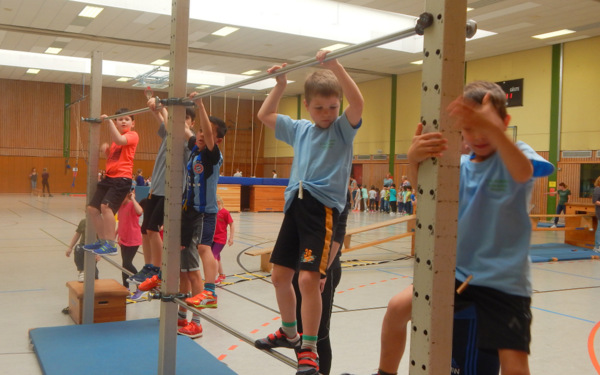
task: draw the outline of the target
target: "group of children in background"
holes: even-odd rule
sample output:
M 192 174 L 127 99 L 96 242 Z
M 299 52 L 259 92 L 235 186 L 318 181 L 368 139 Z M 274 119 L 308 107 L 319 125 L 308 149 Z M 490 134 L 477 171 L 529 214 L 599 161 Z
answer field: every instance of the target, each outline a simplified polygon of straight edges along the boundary
M 409 184 L 402 185 L 400 189 L 396 189 L 395 183 L 388 187 L 384 185 L 381 189 L 377 188 L 373 184 L 368 191 L 366 185 L 354 184 L 354 189 L 352 189 L 352 179 L 350 185 L 353 211 L 356 212 L 362 211 L 367 212 L 381 212 L 391 214 L 408 215 L 412 214 L 416 205 L 416 197 L 412 188 Z
M 166 161 L 166 142 L 168 129 L 166 108 L 157 106 L 153 97 L 148 102 L 149 107 L 160 123 L 158 134 L 162 139 L 153 172 L 154 182 L 147 198 L 138 203 L 135 197 L 133 174 L 133 160 L 139 139 L 133 128 L 135 124 L 133 116 L 124 108 L 117 110 L 115 121 L 102 114 L 101 120 L 107 120 L 111 144 L 103 143 L 99 149 L 107 156 L 105 176 L 98 181 L 96 192 L 88 203 L 87 212 L 97 235 L 97 240 L 84 246 L 85 220 L 80 223 L 67 252 L 68 257 L 75 247 L 75 260 L 79 274 L 79 281 L 83 282 L 83 251 L 93 252 L 98 262 L 101 256 L 118 254 L 117 243 L 120 247 L 123 267 L 133 275 L 123 274 L 123 285 L 138 284 L 137 290 L 130 298 L 138 301 L 144 298 L 144 293 L 159 287 L 161 283 L 162 228 L 164 215 L 164 196 Z M 216 286 L 226 278 L 220 261 L 220 253 L 226 243 L 233 244 L 234 229 L 233 220 L 216 193 L 218 178 L 223 159 L 218 146 L 227 130 L 223 120 L 208 116 L 200 100 L 200 127 L 194 137 L 191 129 L 194 125 L 195 111 L 187 107 L 185 127 L 186 141 L 182 146 L 185 169 L 182 200 L 180 292 L 193 294 L 185 303 L 198 308 L 217 308 Z M 192 320 L 188 322 L 186 309 L 180 307 L 180 318 L 178 322 L 178 333 L 195 338 L 203 335 L 198 314 L 193 314 Z M 140 271 L 132 264 L 138 248 L 143 244 L 145 266 Z M 203 282 L 200 271 L 200 258 L 206 278 Z M 138 171 L 139 184 L 142 180 L 141 170 Z M 230 235 L 227 241 L 227 227 L 231 228 Z M 144 214 L 144 220 L 140 227 L 140 217 Z M 81 238 L 80 245 L 74 245 Z

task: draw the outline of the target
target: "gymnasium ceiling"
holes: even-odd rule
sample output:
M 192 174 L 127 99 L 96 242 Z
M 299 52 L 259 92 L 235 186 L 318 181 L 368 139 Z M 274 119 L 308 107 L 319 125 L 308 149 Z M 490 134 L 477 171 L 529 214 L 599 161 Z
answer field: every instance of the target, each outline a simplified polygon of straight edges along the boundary
M 101 51 L 104 60 L 118 61 L 148 65 L 158 59 L 169 59 L 170 15 L 105 6 L 96 19 L 85 19 L 77 16 L 87 4 L 82 1 L 60 0 L 0 0 L 0 52 L 11 53 L 15 51 L 43 54 L 51 46 L 63 48 L 57 56 L 90 58 L 92 51 Z M 469 11 L 467 17 L 476 21 L 479 28 L 497 34 L 466 42 L 466 61 L 596 36 L 600 35 L 600 0 L 468 0 Z M 276 63 L 303 61 L 314 56 L 316 50 L 341 42 L 333 39 L 306 37 L 242 26 L 239 30 L 225 37 L 216 37 L 210 34 L 223 27 L 238 25 L 190 19 L 188 69 L 237 74 L 253 69 L 262 71 Z M 396 74 L 418 71 L 421 67 L 410 63 L 421 59 L 420 53 L 409 53 L 380 48 L 372 48 L 339 59 L 358 83 Z M 0 56 L 0 78 L 18 80 L 56 82 L 76 85 L 89 84 L 90 74 L 64 72 L 57 70 L 42 69 L 35 75 L 26 73 L 28 67 L 18 67 L 7 58 Z M 358 6 L 377 11 L 399 13 L 417 17 L 425 10 L 425 0 L 337 0 L 337 4 Z M 301 69 L 288 74 L 288 80 L 295 81 L 289 85 L 286 94 L 300 94 L 307 70 Z M 135 81 L 118 82 L 115 75 L 103 75 L 103 86 L 130 88 Z M 576 32 L 568 35 L 541 40 L 531 36 L 567 28 Z M 240 91 L 243 98 L 257 95 L 261 100 L 268 89 Z M 170 0 L 142 0 L 141 4 L 161 3 L 170 10 Z M 288 14 L 282 8 L 283 19 L 293 19 L 296 14 Z M 204 3 L 209 0 L 191 0 L 192 6 Z M 282 0 L 276 3 L 285 8 L 287 0 Z M 264 18 L 264 25 L 273 22 L 271 18 Z M 263 0 L 245 0 L 250 5 Z M 189 90 L 193 89 L 199 84 L 189 84 Z M 210 0 L 221 3 L 230 0 Z

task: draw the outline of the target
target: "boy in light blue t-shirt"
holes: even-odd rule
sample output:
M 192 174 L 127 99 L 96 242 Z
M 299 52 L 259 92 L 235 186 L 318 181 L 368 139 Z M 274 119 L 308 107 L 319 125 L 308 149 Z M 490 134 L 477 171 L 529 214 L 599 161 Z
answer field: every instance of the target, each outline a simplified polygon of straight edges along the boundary
M 330 253 L 332 234 L 340 212 L 344 209 L 352 161 L 352 144 L 358 128 L 361 124 L 363 99 L 359 89 L 340 63 L 335 59 L 325 61 L 328 51 L 318 51 L 316 58 L 326 70 L 320 70 L 310 74 L 305 83 L 305 106 L 314 123 L 307 120 L 293 120 L 287 116 L 277 114 L 277 107 L 287 85 L 286 74 L 276 76 L 277 83 L 258 112 L 258 118 L 267 126 L 275 130 L 276 138 L 293 146 L 295 153 L 288 186 L 285 191 L 284 219 L 270 260 L 273 264 L 272 279 L 282 319 L 282 326 L 277 332 L 255 342 L 256 348 L 267 349 L 285 347 L 298 349 L 298 366 L 297 375 L 316 375 L 319 371 L 317 350 L 316 346 L 321 310 L 320 279 L 325 277 L 329 259 L 336 255 Z M 302 294 L 301 316 L 303 324 L 302 341 L 297 331 L 296 314 L 296 298 L 292 285 L 293 276 L 299 267 L 298 283 Z M 343 114 L 339 115 L 342 90 L 347 99 L 348 105 Z M 269 68 L 268 73 L 275 73 L 287 64 Z
M 510 121 L 505 105 L 505 94 L 496 83 L 477 81 L 466 86 L 463 95 L 451 103 L 447 111 L 456 119 L 464 140 L 472 152 L 461 157 L 456 265 L 456 287 L 470 279 L 467 289 L 455 295 L 455 312 L 473 305 L 477 315 L 477 349 L 497 354 L 503 374 L 529 374 L 528 360 L 531 318 L 531 287 L 529 249 L 531 227 L 527 208 L 535 178 L 550 175 L 555 167 L 540 156 L 529 146 L 521 142 L 513 143 L 504 133 Z M 406 343 L 407 325 L 411 315 L 413 289 L 412 284 L 390 300 L 382 328 L 382 345 L 378 375 L 396 374 Z M 446 148 L 446 141 L 439 132 L 422 133 L 423 126 L 419 124 L 408 153 L 409 167 L 409 179 L 417 186 L 419 164 L 427 158 L 439 157 Z M 467 373 L 476 371 L 477 358 L 462 368 L 452 370 Z

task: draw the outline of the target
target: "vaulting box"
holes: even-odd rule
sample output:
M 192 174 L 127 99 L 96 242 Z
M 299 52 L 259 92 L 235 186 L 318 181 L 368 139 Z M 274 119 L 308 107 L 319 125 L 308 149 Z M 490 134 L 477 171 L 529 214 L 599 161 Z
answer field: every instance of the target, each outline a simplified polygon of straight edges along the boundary
M 95 281 L 94 290 L 94 323 L 100 323 L 126 320 L 126 298 L 129 294 L 129 290 L 113 279 L 100 279 Z M 76 281 L 71 281 L 66 284 L 69 291 L 69 313 L 74 322 L 77 324 L 82 324 L 83 306 L 83 283 Z

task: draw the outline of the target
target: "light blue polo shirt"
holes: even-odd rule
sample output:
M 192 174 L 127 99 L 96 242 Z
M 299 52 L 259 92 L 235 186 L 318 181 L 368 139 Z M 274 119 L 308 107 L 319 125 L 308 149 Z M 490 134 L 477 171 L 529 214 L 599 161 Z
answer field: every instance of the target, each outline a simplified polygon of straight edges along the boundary
M 522 142 L 516 142 L 518 147 L 532 163 L 534 169 L 533 178 L 523 184 L 515 182 L 506 168 L 498 152 L 482 162 L 476 163 L 471 161 L 471 155 L 461 155 L 456 270 L 456 278 L 462 282 L 470 275 L 474 276 L 470 284 L 493 288 L 509 294 L 529 297 L 532 293 L 529 252 L 531 232 L 531 226 L 528 211 L 528 206 L 535 177 L 547 176 L 553 172 L 554 166 L 540 156 L 529 146 Z
M 276 138 L 292 146 L 294 150 L 294 156 L 289 183 L 285 191 L 285 204 L 284 211 L 287 211 L 299 189 L 299 181 L 303 181 L 301 186 L 326 207 L 335 208 L 341 213 L 346 203 L 346 195 L 352 163 L 352 146 L 355 135 L 362 122 L 354 129 L 344 113 L 334 121 L 328 129 L 321 129 L 306 119 L 292 120 L 289 116 L 281 115 L 277 116 L 275 132 Z

